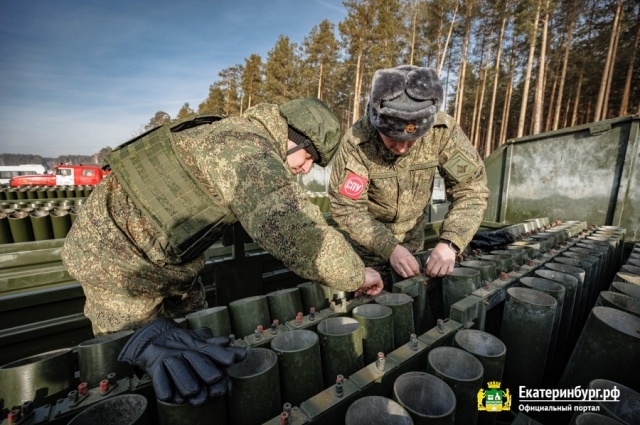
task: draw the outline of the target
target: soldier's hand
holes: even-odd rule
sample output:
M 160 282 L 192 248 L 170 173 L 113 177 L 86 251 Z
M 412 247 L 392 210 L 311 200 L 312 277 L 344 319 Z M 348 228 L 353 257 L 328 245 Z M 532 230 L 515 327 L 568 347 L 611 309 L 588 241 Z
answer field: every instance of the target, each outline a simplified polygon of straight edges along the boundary
M 455 261 L 457 254 L 447 243 L 438 243 L 429 255 L 425 269 L 425 275 L 432 277 L 442 277 L 453 272 Z
M 420 268 L 419 264 L 411 252 L 399 243 L 394 249 L 390 257 L 390 264 L 397 273 L 404 278 L 409 278 L 420 274 Z
M 367 267 L 365 270 L 365 280 L 364 284 L 359 287 L 354 296 L 357 297 L 364 293 L 370 296 L 375 296 L 379 294 L 382 290 L 384 286 L 381 276 L 377 271 L 371 268 Z

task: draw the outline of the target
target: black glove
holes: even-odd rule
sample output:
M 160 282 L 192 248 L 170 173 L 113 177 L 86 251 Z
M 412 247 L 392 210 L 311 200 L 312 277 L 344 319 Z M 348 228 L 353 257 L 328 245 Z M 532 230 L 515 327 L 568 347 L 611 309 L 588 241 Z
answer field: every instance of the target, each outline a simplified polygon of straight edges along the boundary
M 502 248 L 508 244 L 513 243 L 516 239 L 515 235 L 505 229 L 501 229 L 496 231 L 480 231 L 475 234 L 470 244 L 471 247 L 475 249 L 487 250 L 498 249 Z
M 222 396 L 227 391 L 224 369 L 232 364 L 241 360 L 246 356 L 246 351 L 238 347 L 228 347 L 229 338 L 206 338 L 211 332 L 202 334 L 180 328 L 172 319 L 160 318 L 146 325 L 132 335 L 118 356 L 118 360 L 132 364 L 137 373 L 146 373 L 150 376 L 156 396 L 160 400 L 175 403 L 183 403 L 187 401 L 195 406 L 204 404 L 208 397 Z
M 226 350 L 236 353 L 237 362 L 243 360 L 247 355 L 246 348 L 240 347 L 230 346 L 231 340 L 227 337 L 216 337 L 211 329 L 207 327 L 201 327 L 193 331 L 204 341 L 209 344 L 213 344 L 225 347 Z M 210 398 L 218 397 L 232 391 L 232 381 L 226 372 L 221 380 L 212 385 L 208 386 L 208 393 Z

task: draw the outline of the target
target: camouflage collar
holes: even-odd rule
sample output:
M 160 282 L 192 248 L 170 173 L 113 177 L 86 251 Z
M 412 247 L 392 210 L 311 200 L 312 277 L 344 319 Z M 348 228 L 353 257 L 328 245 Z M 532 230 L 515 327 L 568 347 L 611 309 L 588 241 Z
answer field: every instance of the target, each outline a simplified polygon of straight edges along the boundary
M 378 140 L 378 133 L 371 123 L 369 119 L 368 108 L 366 113 L 353 125 L 363 137 L 358 141 L 358 145 L 359 144 L 369 141 L 374 141 Z
M 444 111 L 439 111 L 437 115 L 434 123 L 434 127 L 438 126 L 442 126 L 449 127 L 449 123 L 447 119 L 447 115 Z

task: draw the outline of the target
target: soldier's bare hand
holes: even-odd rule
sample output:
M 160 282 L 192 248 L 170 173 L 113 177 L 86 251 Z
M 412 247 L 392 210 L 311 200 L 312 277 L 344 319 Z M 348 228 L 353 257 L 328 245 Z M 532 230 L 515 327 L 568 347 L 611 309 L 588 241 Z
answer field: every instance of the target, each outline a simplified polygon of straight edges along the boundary
M 438 243 L 429 255 L 425 269 L 425 275 L 432 277 L 442 277 L 453 272 L 457 253 L 446 243 Z
M 394 249 L 389 260 L 390 264 L 397 273 L 404 278 L 409 278 L 418 275 L 420 272 L 420 268 L 419 264 L 411 252 L 399 243 Z
M 375 296 L 379 294 L 382 290 L 384 286 L 381 276 L 377 271 L 371 268 L 367 267 L 365 270 L 365 280 L 364 284 L 359 287 L 355 294 L 356 298 L 357 297 L 364 293 L 370 296 Z

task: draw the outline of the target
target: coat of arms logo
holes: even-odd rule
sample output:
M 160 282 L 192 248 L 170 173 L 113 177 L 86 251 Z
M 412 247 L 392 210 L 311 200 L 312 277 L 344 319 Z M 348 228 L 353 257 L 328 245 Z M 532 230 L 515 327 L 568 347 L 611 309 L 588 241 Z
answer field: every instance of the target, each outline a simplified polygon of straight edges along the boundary
M 477 394 L 478 410 L 482 411 L 495 412 L 506 411 L 510 410 L 512 399 L 509 389 L 504 390 L 500 389 L 501 383 L 497 381 L 491 381 L 487 383 L 488 388 L 486 391 L 481 388 Z

